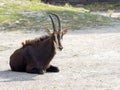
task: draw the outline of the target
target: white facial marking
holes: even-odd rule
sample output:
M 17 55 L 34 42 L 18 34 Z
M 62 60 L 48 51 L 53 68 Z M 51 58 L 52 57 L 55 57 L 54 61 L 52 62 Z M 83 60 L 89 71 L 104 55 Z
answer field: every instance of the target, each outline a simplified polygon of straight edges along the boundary
M 57 45 L 58 48 L 58 43 L 57 34 L 55 34 L 55 41 Z

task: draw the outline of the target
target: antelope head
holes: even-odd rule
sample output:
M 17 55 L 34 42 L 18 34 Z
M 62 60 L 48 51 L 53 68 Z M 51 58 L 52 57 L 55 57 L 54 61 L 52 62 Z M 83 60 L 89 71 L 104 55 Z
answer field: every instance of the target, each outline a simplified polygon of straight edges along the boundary
M 55 44 L 57 49 L 61 51 L 63 48 L 62 44 L 61 43 L 62 38 L 63 40 L 63 35 L 67 33 L 68 29 L 62 30 L 61 23 L 59 16 L 56 14 L 51 14 L 53 13 L 49 14 L 49 16 L 51 20 L 53 29 L 53 33 L 51 33 L 49 29 L 47 29 L 47 33 L 51 35 L 53 38 L 52 38 Z M 58 22 L 58 27 L 57 30 L 53 19 L 52 16 L 56 17 Z

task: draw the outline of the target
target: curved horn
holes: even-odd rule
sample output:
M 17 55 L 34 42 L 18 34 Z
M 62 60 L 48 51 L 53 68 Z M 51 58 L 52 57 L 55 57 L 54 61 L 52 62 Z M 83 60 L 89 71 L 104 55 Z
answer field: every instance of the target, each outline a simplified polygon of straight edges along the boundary
M 59 16 L 56 14 L 51 13 L 51 15 L 53 15 L 57 18 L 58 22 L 58 30 L 61 31 L 61 24 Z
M 50 17 L 52 24 L 54 32 L 55 30 L 56 32 L 56 28 L 53 20 L 51 15 L 48 16 Z

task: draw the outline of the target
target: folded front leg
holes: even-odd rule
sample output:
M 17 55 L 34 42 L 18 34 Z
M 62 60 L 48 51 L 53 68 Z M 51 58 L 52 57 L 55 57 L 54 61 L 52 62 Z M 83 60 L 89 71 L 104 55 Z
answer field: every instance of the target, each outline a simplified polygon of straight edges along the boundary
M 44 74 L 44 70 L 42 69 L 40 69 L 36 67 L 31 67 L 28 65 L 26 69 L 27 74 L 28 73 L 39 74 Z
M 59 72 L 59 68 L 55 66 L 50 65 L 46 70 L 46 72 Z

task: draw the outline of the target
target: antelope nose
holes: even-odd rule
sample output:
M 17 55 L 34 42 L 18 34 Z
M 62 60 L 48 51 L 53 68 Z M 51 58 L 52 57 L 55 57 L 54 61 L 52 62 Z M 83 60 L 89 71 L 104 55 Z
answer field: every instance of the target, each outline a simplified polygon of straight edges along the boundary
M 60 50 L 64 49 L 62 48 L 64 47 L 59 47 Z

